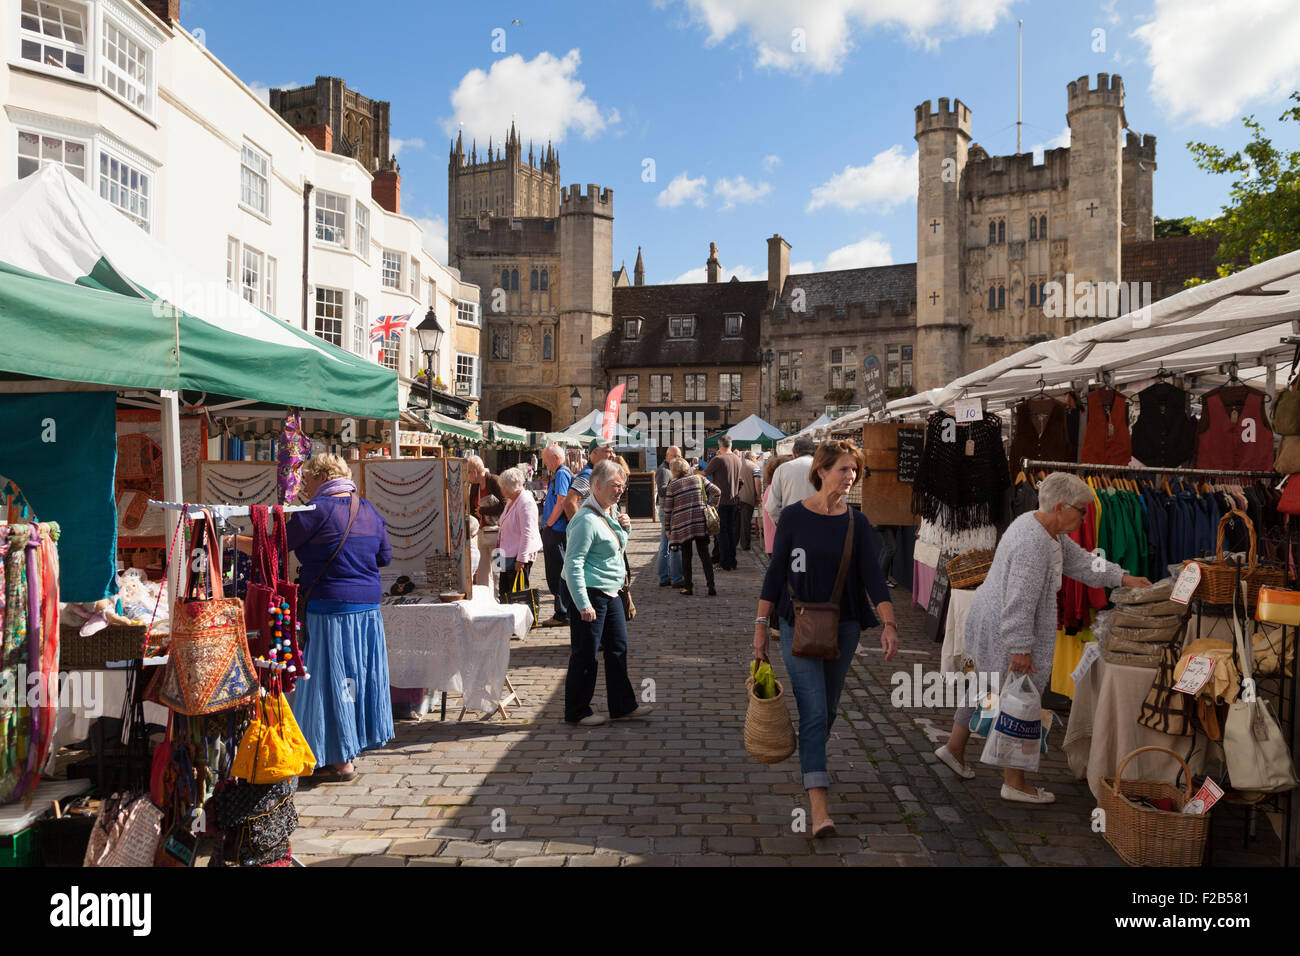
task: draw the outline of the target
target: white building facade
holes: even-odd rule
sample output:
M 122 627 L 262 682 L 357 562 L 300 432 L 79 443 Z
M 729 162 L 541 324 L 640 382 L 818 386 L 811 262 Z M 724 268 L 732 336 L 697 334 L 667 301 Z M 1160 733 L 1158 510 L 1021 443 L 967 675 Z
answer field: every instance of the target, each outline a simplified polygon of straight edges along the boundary
M 463 398 L 478 398 L 480 383 L 477 337 L 471 349 L 465 336 L 480 327 L 479 290 L 425 251 L 423 230 L 412 218 L 383 209 L 372 196 L 372 175 L 356 160 L 320 150 L 266 105 L 180 24 L 162 19 L 139 0 L 0 0 L 0 42 L 5 64 L 0 76 L 0 188 L 51 163 L 62 164 L 105 200 L 216 283 L 222 282 L 268 313 L 399 372 L 403 400 L 425 361 L 409 331 L 381 348 L 370 340 L 371 325 L 382 315 L 408 316 L 412 330 L 432 307 L 447 333 L 435 358 L 434 376 Z

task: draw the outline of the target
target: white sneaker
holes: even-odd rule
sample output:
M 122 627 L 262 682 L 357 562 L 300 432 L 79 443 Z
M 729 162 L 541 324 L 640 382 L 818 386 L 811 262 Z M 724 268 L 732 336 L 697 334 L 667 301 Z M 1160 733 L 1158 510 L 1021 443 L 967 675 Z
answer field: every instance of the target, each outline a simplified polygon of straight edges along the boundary
M 654 708 L 652 704 L 641 704 L 633 711 L 615 718 L 615 720 L 622 720 L 646 717 L 653 712 Z
M 1004 783 L 1001 788 L 1001 798 L 1008 801 L 1036 804 L 1050 804 L 1055 802 L 1055 794 L 1038 787 L 1033 795 L 1011 787 Z
M 963 779 L 973 779 L 976 775 L 974 771 L 957 760 L 957 758 L 947 749 L 946 744 L 939 748 L 933 753 L 958 776 Z

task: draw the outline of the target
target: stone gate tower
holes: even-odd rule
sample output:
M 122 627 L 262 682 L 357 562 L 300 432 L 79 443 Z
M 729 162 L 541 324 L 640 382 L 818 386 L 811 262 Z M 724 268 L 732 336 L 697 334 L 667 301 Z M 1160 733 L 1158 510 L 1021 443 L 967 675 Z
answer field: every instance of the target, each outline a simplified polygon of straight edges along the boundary
M 971 112 L 959 99 L 950 107 L 948 98 L 939 98 L 937 112 L 931 111 L 929 100 L 915 109 L 915 138 L 919 146 L 916 378 L 918 389 L 946 383 L 963 374 L 969 324 L 963 307 L 965 226 L 963 211 L 963 185 L 971 134 Z
M 570 382 L 580 392 L 583 408 L 598 408 L 605 394 L 604 373 L 599 361 L 612 327 L 612 279 L 613 190 L 588 184 L 585 196 L 577 184 L 560 191 L 559 245 L 563 276 L 558 302 L 559 374 L 561 383 Z

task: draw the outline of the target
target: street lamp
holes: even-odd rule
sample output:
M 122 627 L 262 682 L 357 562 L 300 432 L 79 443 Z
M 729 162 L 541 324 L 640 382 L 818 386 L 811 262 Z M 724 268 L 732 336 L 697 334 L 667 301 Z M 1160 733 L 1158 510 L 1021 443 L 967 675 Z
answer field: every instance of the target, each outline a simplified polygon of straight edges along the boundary
M 572 390 L 570 396 L 570 401 L 573 412 L 573 424 L 577 422 L 578 410 L 581 404 L 582 399 L 579 391 L 575 385 Z
M 426 385 L 428 392 L 428 406 L 431 411 L 433 407 L 434 354 L 438 352 L 445 331 L 438 321 L 434 310 L 431 306 L 423 320 L 415 327 L 414 332 L 420 349 L 425 357 L 426 373 Z
M 770 422 L 771 415 L 772 393 L 771 368 L 776 358 L 776 354 L 773 350 L 769 348 L 762 353 L 762 361 L 766 368 L 767 380 L 767 395 L 765 419 Z

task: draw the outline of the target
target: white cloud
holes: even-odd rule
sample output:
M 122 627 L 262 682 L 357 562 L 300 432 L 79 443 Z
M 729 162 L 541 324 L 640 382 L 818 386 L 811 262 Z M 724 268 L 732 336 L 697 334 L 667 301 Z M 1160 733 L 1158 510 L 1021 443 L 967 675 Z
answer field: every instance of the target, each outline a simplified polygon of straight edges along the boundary
M 684 172 L 674 178 L 664 190 L 660 192 L 656 200 L 657 205 L 662 208 L 676 208 L 689 201 L 700 207 L 705 204 L 705 194 L 707 186 L 707 177 L 692 179 Z
M 1037 143 L 1030 147 L 1029 151 L 1033 156 L 1033 162 L 1040 165 L 1044 160 L 1044 151 L 1064 147 L 1069 147 L 1071 140 L 1070 126 L 1066 124 L 1058 135 L 1044 142 Z
M 764 157 L 762 161 L 762 166 L 765 172 L 770 172 L 780 165 L 782 160 L 780 156 L 775 154 L 771 154 Z
M 750 204 L 770 194 L 772 188 L 769 183 L 761 182 L 756 184 L 748 182 L 743 175 L 732 178 L 723 177 L 716 181 L 714 187 L 714 195 L 721 197 L 724 201 L 719 211 L 726 211 L 740 204 Z
M 269 93 L 271 89 L 296 89 L 304 84 L 294 82 L 290 82 L 271 85 L 267 85 L 257 81 L 252 81 L 246 84 L 256 97 L 264 103 L 269 104 Z
M 1013 0 L 967 0 L 957 5 L 933 0 L 820 0 L 814 4 L 804 0 L 682 0 L 694 20 L 708 31 L 706 46 L 717 46 L 738 32 L 754 49 L 756 65 L 792 72 L 838 73 L 854 46 L 854 33 L 888 29 L 902 34 L 911 42 L 933 50 L 943 41 L 972 34 L 988 34 L 1010 8 Z
M 395 156 L 400 157 L 403 150 L 407 149 L 414 150 L 421 150 L 425 148 L 425 141 L 421 138 L 416 138 L 404 139 L 390 136 L 390 152 Z
M 720 282 L 729 282 L 733 275 L 740 281 L 766 281 L 767 276 L 766 269 L 757 270 L 745 265 L 741 265 L 732 268 L 720 267 Z M 698 283 L 703 283 L 707 281 L 707 269 L 704 265 L 690 270 L 671 280 L 669 284 Z
M 825 271 L 881 266 L 893 264 L 892 250 L 888 241 L 881 233 L 874 232 L 858 242 L 847 245 L 834 250 L 829 254 L 822 267 Z
M 445 265 L 447 261 L 448 251 L 448 227 L 445 218 L 438 216 L 432 218 L 416 218 L 415 222 L 423 229 L 423 247 L 434 256 L 437 261 Z
M 603 112 L 594 100 L 585 94 L 586 86 L 576 77 L 581 60 L 579 50 L 573 48 L 562 59 L 544 51 L 528 62 L 517 54 L 497 59 L 487 72 L 477 68 L 466 73 L 450 96 L 453 115 L 443 121 L 443 129 L 452 137 L 462 128 L 466 139 L 477 139 L 480 146 L 486 146 L 489 136 L 498 141 L 509 129 L 512 121 L 522 122 L 521 137 L 543 142 L 550 140 L 558 144 L 572 131 L 590 140 L 622 119 L 616 108 Z
M 811 260 L 804 260 L 790 264 L 789 274 L 810 273 L 816 271 L 815 263 Z
M 1102 0 L 1100 7 L 1107 21 L 1112 24 L 1117 24 L 1121 22 L 1121 18 L 1117 12 L 1116 7 L 1118 0 Z
M 903 203 L 915 200 L 918 183 L 918 153 L 905 154 L 903 145 L 897 144 L 876 155 L 866 166 L 847 166 L 825 183 L 813 189 L 806 211 L 811 212 L 824 207 L 831 206 L 847 211 L 858 211 L 869 207 L 884 213 Z
M 1300 85 L 1300 0 L 1259 0 L 1245 5 L 1229 0 L 1157 0 L 1153 18 L 1132 33 L 1147 47 L 1146 61 L 1153 71 L 1149 90 L 1158 104 L 1174 118 L 1215 125 L 1231 121 L 1249 110 L 1251 105 L 1279 99 Z

